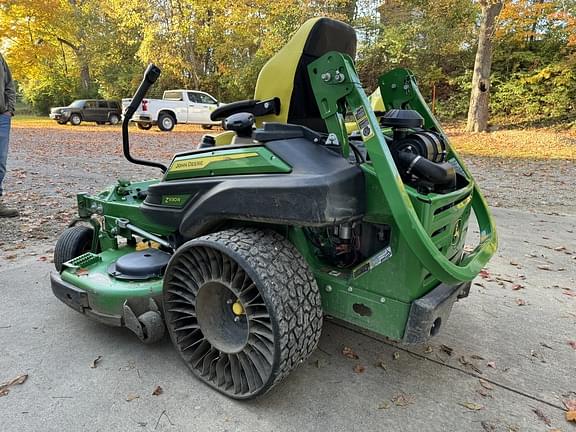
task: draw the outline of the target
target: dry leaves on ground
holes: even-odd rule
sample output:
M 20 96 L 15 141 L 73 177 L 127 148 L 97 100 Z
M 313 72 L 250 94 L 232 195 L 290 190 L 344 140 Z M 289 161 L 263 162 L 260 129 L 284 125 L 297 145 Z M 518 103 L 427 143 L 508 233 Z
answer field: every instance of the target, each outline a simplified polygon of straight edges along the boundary
M 159 386 L 156 386 L 152 393 L 152 395 L 157 396 L 161 395 L 163 392 L 163 391 L 162 387 L 158 385 Z
M 458 404 L 472 411 L 478 411 L 484 409 L 484 406 L 477 403 L 469 402 L 463 402 L 465 403 L 460 403 Z
M 14 378 L 0 385 L 0 397 L 3 396 L 7 395 L 9 392 L 11 387 L 15 385 L 20 385 L 24 383 L 27 379 L 28 378 L 28 374 L 19 374 Z
M 342 351 L 342 355 L 350 359 L 356 360 L 354 359 L 359 359 L 359 356 L 350 348 L 345 346 Z
M 550 420 L 541 410 L 537 408 L 533 408 L 532 410 L 540 420 L 541 420 L 548 426 L 552 425 Z
M 355 373 L 360 373 L 358 374 L 365 372 L 366 368 L 365 366 L 358 364 L 353 369 Z
M 140 396 L 137 394 L 133 393 L 129 393 L 126 398 L 126 401 L 130 402 L 134 400 L 139 398 Z
M 391 400 L 396 406 L 403 407 L 407 406 L 415 402 L 415 396 L 410 394 L 403 393 L 399 393 L 391 398 Z
M 572 399 L 568 400 L 564 400 L 563 402 L 567 410 L 565 414 L 565 417 L 567 421 L 569 421 L 576 422 L 576 400 Z
M 99 355 L 91 362 L 90 367 L 91 368 L 95 369 L 100 362 L 103 356 Z

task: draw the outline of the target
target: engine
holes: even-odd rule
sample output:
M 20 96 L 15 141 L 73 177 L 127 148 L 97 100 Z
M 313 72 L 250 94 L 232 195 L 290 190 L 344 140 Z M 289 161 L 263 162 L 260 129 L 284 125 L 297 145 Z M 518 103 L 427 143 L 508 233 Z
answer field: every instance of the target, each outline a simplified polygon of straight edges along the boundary
M 418 112 L 411 110 L 404 110 L 392 109 L 379 118 L 383 128 L 392 128 L 392 139 L 389 143 L 389 147 L 399 172 L 404 182 L 415 187 L 421 192 L 429 192 L 444 193 L 457 189 L 457 174 L 453 165 L 446 161 L 447 151 L 447 144 L 443 136 L 439 132 L 422 129 L 424 121 Z

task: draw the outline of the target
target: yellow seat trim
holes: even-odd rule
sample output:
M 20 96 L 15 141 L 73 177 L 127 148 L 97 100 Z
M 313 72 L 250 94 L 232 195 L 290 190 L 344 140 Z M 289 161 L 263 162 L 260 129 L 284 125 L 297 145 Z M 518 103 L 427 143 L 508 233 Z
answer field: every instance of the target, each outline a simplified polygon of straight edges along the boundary
M 263 67 L 259 74 L 256 85 L 254 99 L 259 100 L 264 100 L 276 97 L 280 98 L 281 104 L 280 114 L 276 115 L 272 114 L 256 118 L 256 126 L 260 128 L 263 122 L 274 122 L 287 123 L 293 89 L 295 73 L 299 63 L 310 32 L 314 26 L 321 18 L 312 18 L 305 22 L 285 46 L 278 51 Z

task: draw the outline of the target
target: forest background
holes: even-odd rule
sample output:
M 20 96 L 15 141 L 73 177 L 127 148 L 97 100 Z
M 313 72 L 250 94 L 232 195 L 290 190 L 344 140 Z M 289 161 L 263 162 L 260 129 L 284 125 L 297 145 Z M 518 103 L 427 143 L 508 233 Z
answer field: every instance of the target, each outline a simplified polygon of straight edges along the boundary
M 18 109 L 24 113 L 46 114 L 51 106 L 66 105 L 76 98 L 98 97 L 118 99 L 130 96 L 136 87 L 148 62 L 154 62 L 162 68 L 163 74 L 152 96 L 157 96 L 166 88 L 185 88 L 205 90 L 226 103 L 251 97 L 260 68 L 290 37 L 305 20 L 314 16 L 330 16 L 354 25 L 359 37 L 357 67 L 367 92 L 372 92 L 381 73 L 397 66 L 408 67 L 416 74 L 422 92 L 441 119 L 463 119 L 468 111 L 474 64 L 485 1 L 463 0 L 333 0 L 300 2 L 295 0 L 240 0 L 235 2 L 215 0 L 5 0 L 0 5 L 0 50 L 7 60 L 18 83 L 21 102 Z M 499 12 L 493 32 L 489 35 L 493 44 L 490 96 L 491 122 L 503 124 L 561 124 L 576 128 L 576 0 L 506 0 Z

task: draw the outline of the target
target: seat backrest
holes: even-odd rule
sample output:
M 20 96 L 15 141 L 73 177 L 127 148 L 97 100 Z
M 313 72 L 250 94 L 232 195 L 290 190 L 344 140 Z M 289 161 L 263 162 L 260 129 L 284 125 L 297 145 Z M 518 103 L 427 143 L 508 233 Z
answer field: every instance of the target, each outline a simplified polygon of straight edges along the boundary
M 308 75 L 307 66 L 313 61 L 330 51 L 335 51 L 347 54 L 354 59 L 356 54 L 356 33 L 352 27 L 339 21 L 327 18 L 313 18 L 304 23 L 285 46 L 265 64 L 259 74 L 256 86 L 254 100 L 264 100 L 276 97 L 281 99 L 281 108 L 278 115 L 269 115 L 256 118 L 258 127 L 263 122 L 275 122 L 299 124 L 321 132 L 327 131 L 323 120 L 320 116 Z

